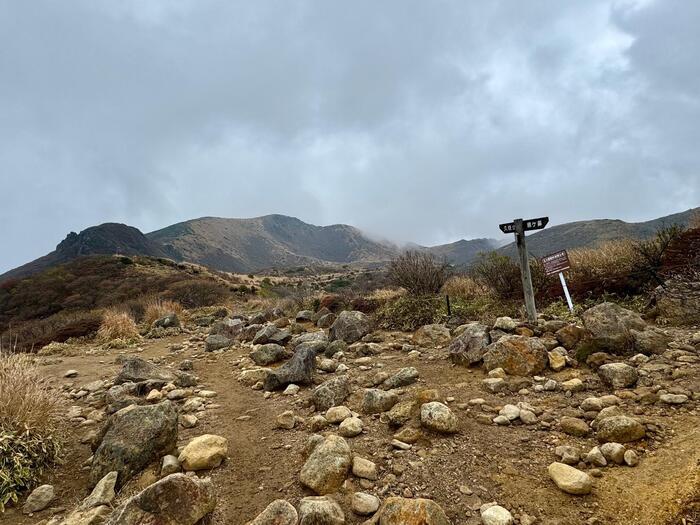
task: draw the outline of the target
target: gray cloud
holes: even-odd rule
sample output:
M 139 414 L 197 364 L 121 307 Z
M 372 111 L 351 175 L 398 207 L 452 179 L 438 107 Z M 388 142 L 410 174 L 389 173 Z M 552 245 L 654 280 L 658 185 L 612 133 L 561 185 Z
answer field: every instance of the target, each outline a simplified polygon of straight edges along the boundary
M 227 2 L 219 0 L 16 2 L 0 0 L 0 272 L 47 252 L 68 232 L 106 221 L 123 221 L 147 231 L 200 215 L 241 217 L 283 212 L 313 223 L 347 222 L 382 237 L 430 244 L 480 236 L 500 236 L 496 224 L 519 216 L 549 214 L 553 223 L 600 217 L 642 220 L 700 205 L 700 70 L 696 65 L 700 36 L 694 26 L 700 6 L 684 0 L 484 2 L 398 0 L 342 2 L 338 0 Z

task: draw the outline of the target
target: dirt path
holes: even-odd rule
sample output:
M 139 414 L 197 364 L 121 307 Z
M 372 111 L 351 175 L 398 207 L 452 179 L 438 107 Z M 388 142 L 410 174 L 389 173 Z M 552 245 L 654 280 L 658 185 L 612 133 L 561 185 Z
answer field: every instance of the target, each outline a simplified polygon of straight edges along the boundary
M 350 376 L 361 381 L 380 370 L 391 372 L 405 366 L 415 366 L 420 372 L 420 382 L 407 388 L 403 398 L 422 388 L 437 388 L 442 399 L 455 398 L 450 404 L 460 420 L 460 433 L 456 436 L 427 435 L 408 452 L 396 452 L 388 446 L 393 433 L 378 417 L 362 416 L 367 431 L 349 441 L 354 453 L 377 462 L 382 479 L 392 481 L 363 489 L 351 478 L 348 489 L 366 490 L 386 498 L 389 494 L 433 498 L 443 507 L 455 525 L 480 523 L 477 510 L 482 503 L 496 500 L 517 515 L 524 513 L 539 517 L 543 525 L 584 525 L 590 517 L 598 518 L 599 525 L 671 525 L 670 518 L 676 516 L 698 490 L 698 465 L 700 461 L 700 418 L 687 410 L 668 419 L 667 425 L 676 435 L 652 454 L 644 454 L 638 468 L 606 467 L 591 496 L 573 497 L 556 490 L 546 473 L 546 466 L 556 459 L 552 450 L 559 444 L 574 444 L 586 451 L 596 444 L 591 438 L 574 438 L 537 426 L 500 427 L 476 423 L 475 416 L 479 411 L 461 404 L 479 396 L 496 409 L 505 403 L 525 401 L 545 410 L 577 405 L 582 398 L 596 394 L 589 391 L 567 399 L 560 394 L 509 394 L 505 397 L 485 393 L 481 386 L 483 372 L 452 366 L 442 358 L 443 350 L 426 351 L 418 360 L 396 350 L 376 356 L 373 370 L 362 373 L 349 357 Z M 120 353 L 139 356 L 176 367 L 186 357 L 194 360 L 194 371 L 206 389 L 217 391 L 216 407 L 207 409 L 194 429 L 180 429 L 180 444 L 206 432 L 221 435 L 229 440 L 229 460 L 210 473 L 220 500 L 211 522 L 217 524 L 243 524 L 255 517 L 273 499 L 284 498 L 295 504 L 308 493 L 297 480 L 303 461 L 303 448 L 311 432 L 302 426 L 291 430 L 274 429 L 276 416 L 287 409 L 304 418 L 314 413 L 307 407 L 308 388 L 295 397 L 276 394 L 269 399 L 238 381 L 238 360 L 248 354 L 249 348 L 234 348 L 224 353 L 208 354 L 192 350 L 175 354 L 168 351 L 169 344 L 185 341 L 185 336 L 145 342 L 142 353 L 134 349 L 68 357 L 47 358 L 42 370 L 58 384 L 84 384 L 96 379 L 113 379 L 120 367 L 114 361 Z M 86 494 L 86 473 L 81 466 L 90 455 L 89 447 L 79 444 L 86 429 L 71 429 L 64 464 L 45 476 L 58 490 L 56 505 L 68 509 Z M 3 523 L 22 525 L 41 522 L 57 511 L 56 507 L 27 518 L 11 508 L 2 519 Z M 156 473 L 151 471 L 126 486 L 127 494 L 152 481 Z M 359 412 L 362 390 L 359 386 L 345 404 Z M 364 520 L 351 513 L 345 497 L 347 524 L 360 524 Z M 62 379 L 65 370 L 76 369 L 80 374 L 76 380 Z

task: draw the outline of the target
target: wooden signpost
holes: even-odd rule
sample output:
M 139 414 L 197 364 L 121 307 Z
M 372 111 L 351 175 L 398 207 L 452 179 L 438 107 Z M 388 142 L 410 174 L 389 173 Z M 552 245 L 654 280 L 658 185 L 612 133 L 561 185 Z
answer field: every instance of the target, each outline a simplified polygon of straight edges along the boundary
M 574 309 L 570 294 L 566 282 L 563 272 L 571 267 L 569 259 L 566 250 L 562 250 L 549 255 L 542 258 L 542 261 L 546 275 L 551 275 L 558 274 L 563 288 L 569 309 L 573 313 Z
M 546 226 L 549 221 L 549 217 L 542 217 L 528 220 L 516 219 L 510 223 L 499 224 L 499 227 L 503 233 L 514 233 L 516 238 L 516 243 L 518 250 L 519 260 L 521 271 L 521 276 L 524 294 L 525 304 L 528 320 L 531 323 L 536 323 L 537 319 L 535 300 L 529 263 L 525 237 L 525 231 L 537 230 L 542 229 Z

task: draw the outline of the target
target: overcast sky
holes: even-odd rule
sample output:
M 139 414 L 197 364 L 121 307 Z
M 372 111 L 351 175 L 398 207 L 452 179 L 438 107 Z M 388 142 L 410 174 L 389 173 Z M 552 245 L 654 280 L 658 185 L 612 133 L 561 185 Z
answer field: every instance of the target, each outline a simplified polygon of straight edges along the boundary
M 549 215 L 553 224 L 591 218 L 649 219 L 700 205 L 700 2 L 691 0 L 619 1 L 277 0 L 0 0 L 0 272 L 49 252 L 70 231 L 109 221 L 126 222 L 146 232 L 198 216 L 248 217 L 272 213 L 289 214 L 315 224 L 350 223 L 385 239 L 433 244 L 484 236 L 501 238 L 497 224 L 517 217 Z

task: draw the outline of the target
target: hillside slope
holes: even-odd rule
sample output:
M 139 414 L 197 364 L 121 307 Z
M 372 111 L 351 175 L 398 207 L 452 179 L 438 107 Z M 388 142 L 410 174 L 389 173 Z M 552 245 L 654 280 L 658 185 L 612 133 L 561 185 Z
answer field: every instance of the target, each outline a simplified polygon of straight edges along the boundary
M 54 251 L 33 261 L 0 275 L 0 280 L 15 279 L 35 274 L 45 269 L 69 262 L 79 257 L 91 255 L 137 255 L 157 257 L 167 257 L 166 253 L 159 244 L 150 240 L 138 229 L 124 224 L 116 223 L 106 223 L 101 225 L 90 227 L 79 233 L 70 232 L 64 240 L 59 243 Z
M 651 237 L 661 227 L 676 224 L 687 227 L 694 213 L 700 213 L 700 207 L 682 212 L 644 222 L 630 223 L 619 220 L 604 219 L 572 222 L 545 228 L 527 235 L 527 243 L 528 251 L 537 258 L 559 250 L 587 247 L 594 247 L 608 241 L 624 239 L 642 239 Z M 497 251 L 509 255 L 514 255 L 516 251 L 515 243 L 511 242 Z
M 269 215 L 250 219 L 231 219 L 208 217 L 187 221 L 147 234 L 150 240 L 160 244 L 169 256 L 178 260 L 185 260 L 225 271 L 238 272 L 251 272 L 268 268 L 330 263 L 373 263 L 389 260 L 395 252 L 392 247 L 370 240 L 359 230 L 348 225 L 315 226 L 294 218 L 281 215 Z

